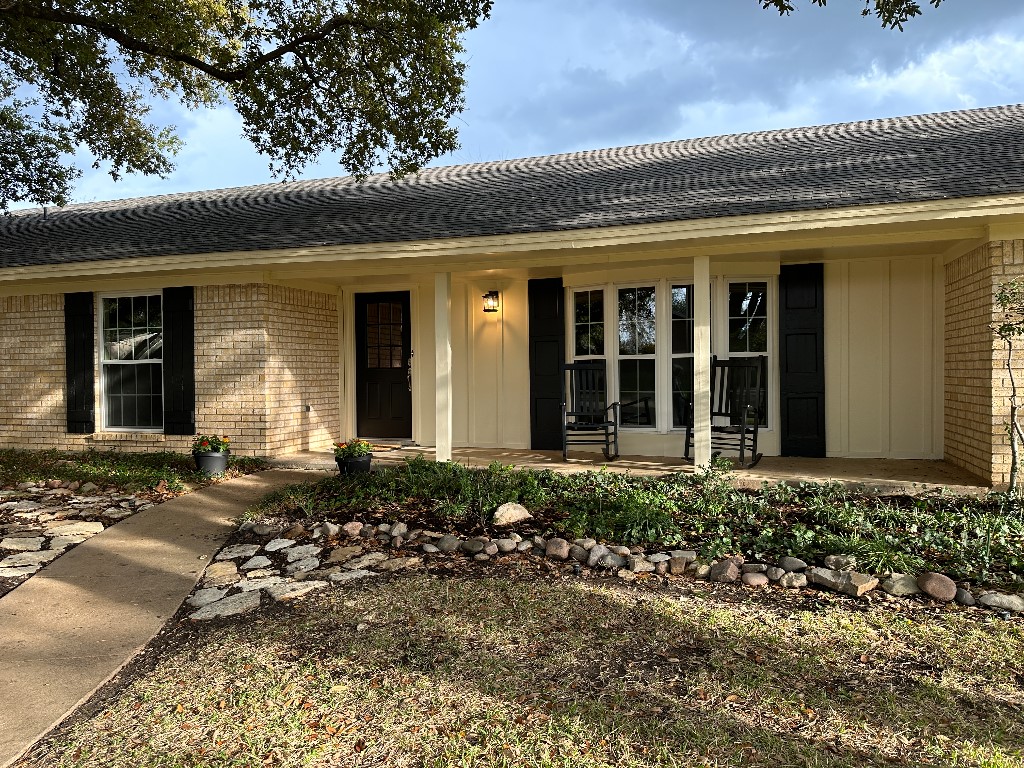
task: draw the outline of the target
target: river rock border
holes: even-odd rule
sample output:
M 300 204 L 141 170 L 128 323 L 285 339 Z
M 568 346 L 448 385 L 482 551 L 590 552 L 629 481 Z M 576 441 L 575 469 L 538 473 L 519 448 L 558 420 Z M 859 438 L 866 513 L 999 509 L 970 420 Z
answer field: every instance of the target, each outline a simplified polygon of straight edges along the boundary
M 222 549 L 207 569 L 199 587 L 185 602 L 195 610 L 188 618 L 197 621 L 240 614 L 261 606 L 263 592 L 274 602 L 290 601 L 318 589 L 430 564 L 431 560 L 464 560 L 482 564 L 497 560 L 527 557 L 556 563 L 574 574 L 593 573 L 631 581 L 652 576 L 684 577 L 751 588 L 795 590 L 814 587 L 858 598 L 878 589 L 895 598 L 908 598 L 919 595 L 938 602 L 983 607 L 1008 614 L 1024 612 L 1024 596 L 994 591 L 975 592 L 940 573 L 874 575 L 857 571 L 856 559 L 849 555 L 831 555 L 818 567 L 794 557 L 782 557 L 778 563 L 747 562 L 739 556 L 703 563 L 694 550 L 655 549 L 617 545 L 586 538 L 572 540 L 511 532 L 497 537 L 465 537 L 411 528 L 402 521 L 374 524 L 354 520 L 343 525 L 323 521 L 309 530 L 297 523 L 286 530 L 281 526 L 249 522 L 240 526 L 240 538 L 247 540 Z

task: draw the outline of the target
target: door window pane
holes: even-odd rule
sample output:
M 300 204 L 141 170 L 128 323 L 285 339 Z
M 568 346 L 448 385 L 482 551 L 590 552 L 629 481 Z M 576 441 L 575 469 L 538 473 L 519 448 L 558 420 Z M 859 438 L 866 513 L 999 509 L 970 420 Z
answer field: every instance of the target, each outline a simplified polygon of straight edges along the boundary
M 684 427 L 690 425 L 692 418 L 692 409 L 694 386 L 694 370 L 692 357 L 681 357 L 672 360 L 672 379 L 673 427 Z
M 385 302 L 369 302 L 366 306 L 365 320 L 366 328 L 366 366 L 372 369 L 397 368 L 403 367 L 403 342 L 402 307 L 401 303 Z
M 603 290 L 596 290 L 578 291 L 574 293 L 574 356 L 601 356 L 605 355 L 604 336 L 604 323 Z

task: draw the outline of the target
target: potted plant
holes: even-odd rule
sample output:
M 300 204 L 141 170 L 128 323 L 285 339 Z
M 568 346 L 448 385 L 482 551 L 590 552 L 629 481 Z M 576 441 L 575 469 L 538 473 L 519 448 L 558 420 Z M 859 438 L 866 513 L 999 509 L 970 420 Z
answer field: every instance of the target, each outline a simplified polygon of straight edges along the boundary
M 193 441 L 192 450 L 197 469 L 201 472 L 208 475 L 221 474 L 226 470 L 230 452 L 229 443 L 229 438 L 216 435 L 197 435 Z
M 340 474 L 351 474 L 369 471 L 372 457 L 372 445 L 367 441 L 356 438 L 352 438 L 344 442 L 334 442 L 334 453 Z

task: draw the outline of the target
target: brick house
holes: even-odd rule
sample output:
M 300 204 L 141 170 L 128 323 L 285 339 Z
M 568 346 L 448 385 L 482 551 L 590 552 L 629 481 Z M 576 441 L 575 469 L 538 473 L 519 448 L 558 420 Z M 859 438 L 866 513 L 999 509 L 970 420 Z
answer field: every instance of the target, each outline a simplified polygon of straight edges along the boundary
M 680 456 L 689 403 L 707 388 L 710 356 L 767 356 L 761 447 L 769 455 L 945 459 L 996 485 L 1006 480 L 1008 453 L 1003 427 L 1007 390 L 991 331 L 993 285 L 1024 270 L 1024 105 L 699 139 L 426 170 L 412 178 L 326 179 L 16 212 L 0 221 L 0 445 L 186 450 L 195 431 L 231 435 L 236 452 L 268 455 L 329 448 L 331 440 L 355 434 L 411 440 L 449 457 L 452 447 L 559 448 L 559 363 L 575 359 L 605 360 L 613 398 L 649 401 L 651 413 L 623 412 L 622 453 Z M 697 458 L 707 457 L 707 435 L 697 430 Z

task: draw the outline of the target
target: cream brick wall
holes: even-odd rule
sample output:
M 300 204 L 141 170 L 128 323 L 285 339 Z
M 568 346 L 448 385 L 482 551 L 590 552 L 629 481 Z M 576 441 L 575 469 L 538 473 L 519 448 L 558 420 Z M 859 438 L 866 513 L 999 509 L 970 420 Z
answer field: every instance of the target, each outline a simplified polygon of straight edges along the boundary
M 1006 487 L 1010 466 L 1009 442 L 1006 427 L 1009 410 L 1009 382 L 1005 368 L 1006 350 L 992 332 L 992 324 L 996 318 L 994 295 L 998 285 L 1015 277 L 1024 276 L 1024 240 L 990 242 L 946 265 L 945 376 L 945 458 L 998 487 Z M 1018 380 L 1024 384 L 1024 350 L 1016 356 L 1014 367 Z
M 235 454 L 270 455 L 300 450 L 328 448 L 339 432 L 339 372 L 337 303 L 335 296 L 259 284 L 196 287 L 195 300 L 196 426 L 199 432 L 229 435 Z M 0 354 L 5 362 L 0 368 L 0 447 L 37 447 L 188 451 L 191 437 L 138 433 L 97 433 L 93 435 L 66 434 L 63 294 L 0 298 Z

